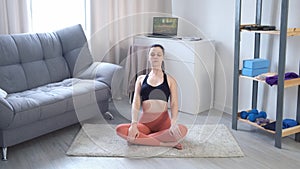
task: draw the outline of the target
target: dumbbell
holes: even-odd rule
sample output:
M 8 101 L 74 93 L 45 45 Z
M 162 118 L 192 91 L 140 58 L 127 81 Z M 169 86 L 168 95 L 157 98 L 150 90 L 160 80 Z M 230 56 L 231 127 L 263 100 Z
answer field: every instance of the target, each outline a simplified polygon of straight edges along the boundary
M 258 114 L 249 114 L 248 116 L 248 120 L 252 122 L 255 122 L 257 118 L 262 118 L 266 119 L 267 115 L 267 113 L 263 111 L 262 111 Z
M 253 109 L 248 112 L 247 111 L 243 111 L 240 113 L 240 117 L 243 119 L 247 119 L 250 114 L 253 114 L 258 115 L 259 113 L 257 109 Z

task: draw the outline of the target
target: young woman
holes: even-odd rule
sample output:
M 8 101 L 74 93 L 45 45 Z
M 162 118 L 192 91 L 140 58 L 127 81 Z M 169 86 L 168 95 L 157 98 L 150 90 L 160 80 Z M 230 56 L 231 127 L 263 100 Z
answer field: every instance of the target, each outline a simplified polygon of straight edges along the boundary
M 117 134 L 132 144 L 136 144 L 156 146 L 168 146 L 180 149 L 184 148 L 180 143 L 187 133 L 187 127 L 177 123 L 178 113 L 178 108 L 177 85 L 175 79 L 165 73 L 162 67 L 164 56 L 164 47 L 158 44 L 155 44 L 150 47 L 148 58 L 151 65 L 151 70 L 149 74 L 139 76 L 136 81 L 131 113 L 132 113 L 132 122 L 129 124 L 119 124 L 116 129 Z M 171 117 L 169 116 L 168 109 L 168 103 L 170 97 Z M 138 117 L 140 110 L 140 106 L 142 106 L 142 110 L 139 120 Z

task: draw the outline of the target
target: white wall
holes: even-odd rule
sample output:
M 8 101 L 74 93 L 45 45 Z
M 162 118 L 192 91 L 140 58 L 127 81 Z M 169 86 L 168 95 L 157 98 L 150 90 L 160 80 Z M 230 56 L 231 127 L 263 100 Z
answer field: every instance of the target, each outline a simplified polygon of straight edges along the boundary
M 216 64 L 215 97 L 215 108 L 231 113 L 232 106 L 233 64 L 234 38 L 235 6 L 235 0 L 228 0 L 224 1 L 220 0 L 172 0 L 172 14 L 190 24 L 180 25 L 179 27 L 181 35 L 191 36 L 191 30 L 195 31 L 200 30 L 202 36 L 206 38 L 216 40 L 216 45 L 217 57 Z M 277 87 L 270 87 L 259 83 L 259 87 L 258 110 L 264 110 L 268 113 L 269 117 L 275 119 Z M 262 35 L 261 57 L 270 59 L 272 64 L 271 71 L 276 72 L 278 60 L 278 35 Z M 286 71 L 293 71 L 299 73 L 300 43 L 300 37 L 289 37 L 287 51 Z M 280 0 L 263 0 L 263 11 L 262 24 L 271 24 L 279 28 Z M 243 110 L 251 108 L 251 94 L 252 84 L 250 80 L 240 79 L 239 102 L 239 110 Z M 297 87 L 293 87 L 285 90 L 284 118 L 295 118 L 296 106 L 296 97 Z M 253 57 L 253 34 L 249 33 L 242 33 L 241 54 L 241 60 Z M 251 1 L 243 0 L 242 23 L 255 23 L 255 1 Z M 299 17 L 300 11 L 296 8 L 300 6 L 300 1 L 290 0 L 289 21 L 288 27 L 300 27 L 300 22 Z M 190 27 L 194 25 L 194 29 Z

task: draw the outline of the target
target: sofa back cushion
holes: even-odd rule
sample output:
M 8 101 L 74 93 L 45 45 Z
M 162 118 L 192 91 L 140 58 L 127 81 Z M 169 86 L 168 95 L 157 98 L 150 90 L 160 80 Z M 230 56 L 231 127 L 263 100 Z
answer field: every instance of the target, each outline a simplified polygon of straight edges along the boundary
M 77 75 L 81 73 L 89 67 L 93 62 L 93 58 L 88 47 L 87 40 L 83 30 L 80 24 L 72 26 L 56 31 L 57 34 L 60 39 L 64 56 L 68 64 L 70 72 L 72 77 L 76 77 Z
M 12 93 L 22 91 L 53 82 L 56 82 L 70 77 L 70 72 L 67 64 L 64 58 L 61 45 L 58 36 L 54 33 L 39 33 L 37 34 L 22 34 L 4 35 L 0 35 L 0 87 L 8 93 Z

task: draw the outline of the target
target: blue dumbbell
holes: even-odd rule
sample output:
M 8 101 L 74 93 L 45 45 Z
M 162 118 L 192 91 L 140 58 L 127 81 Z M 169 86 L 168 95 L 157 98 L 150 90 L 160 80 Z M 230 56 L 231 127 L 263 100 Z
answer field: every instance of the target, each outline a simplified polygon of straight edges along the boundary
M 248 112 L 246 111 L 241 111 L 240 116 L 242 119 L 247 119 L 250 114 L 254 114 L 258 115 L 258 110 L 257 109 L 253 109 Z
M 262 111 L 258 114 L 249 114 L 248 116 L 248 120 L 252 122 L 255 122 L 257 118 L 264 118 L 264 120 L 267 116 L 266 112 Z

